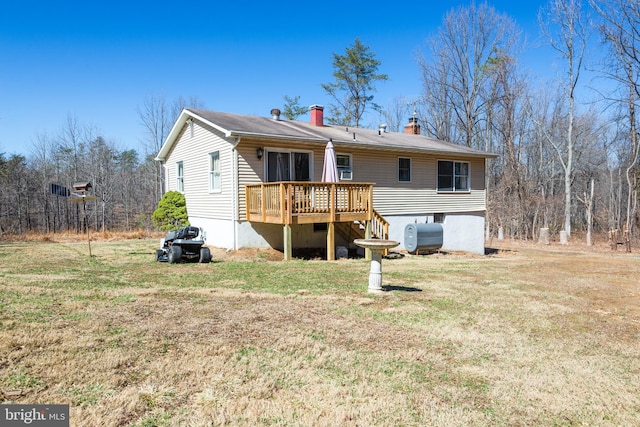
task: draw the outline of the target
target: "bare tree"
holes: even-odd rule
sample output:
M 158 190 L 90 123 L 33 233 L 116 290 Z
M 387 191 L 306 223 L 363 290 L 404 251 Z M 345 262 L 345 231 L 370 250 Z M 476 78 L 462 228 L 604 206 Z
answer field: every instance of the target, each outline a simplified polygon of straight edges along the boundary
M 146 150 L 146 154 L 155 156 L 159 151 L 162 145 L 165 141 L 174 123 L 183 108 L 203 108 L 204 104 L 195 97 L 190 97 L 188 101 L 181 96 L 169 104 L 163 95 L 150 94 L 145 99 L 142 106 L 138 106 L 138 114 L 146 132 L 144 143 Z M 154 190 L 156 202 L 160 199 L 164 191 L 164 176 L 161 163 L 155 162 L 155 181 Z
M 496 51 L 488 63 L 491 68 L 492 82 L 487 88 L 490 92 L 485 96 L 487 103 L 485 114 L 485 151 L 498 150 L 500 157 L 493 162 L 494 172 L 499 172 L 500 176 L 495 185 L 493 199 L 501 198 L 494 212 L 498 213 L 498 225 L 504 225 L 505 216 L 509 218 L 512 235 L 518 235 L 526 238 L 530 236 L 532 229 L 529 216 L 531 212 L 528 194 L 536 189 L 525 186 L 526 178 L 522 155 L 524 146 L 530 138 L 527 126 L 528 122 L 525 112 L 525 104 L 528 94 L 525 78 L 518 70 L 516 57 Z M 492 181 L 487 174 L 487 186 L 491 186 Z
M 514 22 L 508 16 L 497 13 L 494 8 L 485 3 L 478 6 L 473 3 L 467 7 L 460 7 L 447 13 L 439 30 L 435 35 L 427 40 L 427 52 L 419 52 L 418 64 L 422 73 L 424 82 L 426 107 L 429 111 L 429 131 L 437 137 L 473 147 L 481 148 L 483 139 L 480 123 L 484 117 L 487 105 L 492 101 L 485 96 L 491 92 L 486 90 L 491 83 L 493 69 L 490 62 L 497 55 L 510 54 L 519 38 L 519 32 Z
M 583 67 L 583 63 L 588 37 L 588 30 L 581 11 L 581 0 L 552 0 L 547 8 L 541 9 L 539 15 L 540 27 L 547 38 L 550 46 L 559 53 L 566 64 L 566 75 L 564 79 L 565 100 L 567 104 L 567 117 L 564 138 L 560 141 L 552 138 L 548 139 L 556 151 L 564 171 L 565 210 L 564 217 L 564 229 L 569 237 L 571 233 L 571 222 L 572 184 L 574 168 L 574 147 L 575 141 L 574 130 L 576 89 Z
M 605 96 L 609 101 L 621 105 L 626 112 L 621 116 L 627 124 L 627 141 L 623 149 L 623 160 L 627 189 L 626 218 L 625 225 L 631 237 L 634 224 L 633 220 L 637 214 L 638 186 L 638 172 L 637 167 L 640 160 L 640 144 L 638 140 L 636 105 L 640 98 L 640 2 L 624 0 L 590 0 L 591 4 L 597 12 L 602 20 L 600 31 L 610 51 L 604 72 L 607 78 L 614 82 L 616 91 Z
M 416 103 L 404 97 L 395 97 L 386 109 L 380 110 L 380 118 L 385 125 L 388 132 L 401 132 L 408 117 L 411 115 L 412 111 L 416 105 Z
M 418 63 L 422 74 L 423 84 L 423 97 L 421 101 L 421 105 L 425 112 L 423 120 L 423 125 L 425 130 L 425 134 L 434 138 L 441 140 L 455 142 L 459 141 L 455 133 L 454 118 L 454 106 L 451 100 L 451 93 L 450 72 L 451 64 L 445 61 L 429 61 L 423 52 L 418 52 Z

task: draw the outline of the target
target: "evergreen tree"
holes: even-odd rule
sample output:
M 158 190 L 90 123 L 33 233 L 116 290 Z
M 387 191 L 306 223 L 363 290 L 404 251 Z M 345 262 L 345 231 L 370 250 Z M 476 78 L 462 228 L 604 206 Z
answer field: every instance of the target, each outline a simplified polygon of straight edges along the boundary
M 300 116 L 307 113 L 309 109 L 306 107 L 300 105 L 299 102 L 300 96 L 296 96 L 293 98 L 285 95 L 284 98 L 285 102 L 282 113 L 284 117 L 290 120 L 296 120 Z
M 189 225 L 185 195 L 177 191 L 169 191 L 164 194 L 158 204 L 157 208 L 154 212 L 152 218 L 154 225 L 163 230 L 167 231 L 176 230 Z
M 335 82 L 321 85 L 324 90 L 337 101 L 337 105 L 331 105 L 331 116 L 328 121 L 334 124 L 359 127 L 360 122 L 370 102 L 375 109 L 380 107 L 372 103 L 374 96 L 369 94 L 375 90 L 374 82 L 388 80 L 388 75 L 376 73 L 381 62 L 375 58 L 375 54 L 370 51 L 369 47 L 361 43 L 360 38 L 355 39 L 353 46 L 346 48 L 345 55 L 333 54 L 333 62 Z

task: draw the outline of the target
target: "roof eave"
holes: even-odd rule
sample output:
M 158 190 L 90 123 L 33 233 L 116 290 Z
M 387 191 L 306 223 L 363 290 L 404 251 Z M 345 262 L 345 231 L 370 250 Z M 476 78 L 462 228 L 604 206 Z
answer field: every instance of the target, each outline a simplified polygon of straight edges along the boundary
M 194 118 L 208 125 L 224 134 L 226 138 L 233 136 L 233 132 L 209 121 L 187 109 L 183 109 L 180 115 L 172 128 L 160 150 L 155 158 L 156 161 L 165 161 L 168 154 L 171 150 L 184 126 L 190 118 Z
M 160 150 L 156 156 L 154 161 L 165 161 L 167 156 L 170 151 L 180 132 L 189 118 L 194 115 L 187 110 L 183 109 L 164 142 Z
M 266 134 L 257 132 L 253 132 L 239 131 L 230 130 L 226 137 L 246 137 L 258 139 L 269 140 L 282 140 L 295 141 L 318 142 L 326 142 L 328 138 L 316 137 L 292 136 L 277 134 Z
M 363 141 L 357 142 L 352 142 L 348 140 L 341 140 L 333 139 L 334 145 L 345 147 L 363 148 L 372 149 L 383 151 L 406 152 L 434 154 L 441 155 L 480 158 L 495 158 L 499 156 L 496 154 L 485 152 L 473 152 L 453 151 L 446 148 L 438 149 L 423 147 L 403 147 L 395 145 L 391 145 L 381 146 Z

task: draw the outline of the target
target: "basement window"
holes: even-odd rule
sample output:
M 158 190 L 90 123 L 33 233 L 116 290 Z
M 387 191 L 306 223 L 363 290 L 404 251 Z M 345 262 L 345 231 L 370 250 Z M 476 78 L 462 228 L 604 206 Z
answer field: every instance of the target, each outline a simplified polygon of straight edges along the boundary
M 313 231 L 316 232 L 325 232 L 328 230 L 328 226 L 327 223 L 314 223 L 313 226 Z

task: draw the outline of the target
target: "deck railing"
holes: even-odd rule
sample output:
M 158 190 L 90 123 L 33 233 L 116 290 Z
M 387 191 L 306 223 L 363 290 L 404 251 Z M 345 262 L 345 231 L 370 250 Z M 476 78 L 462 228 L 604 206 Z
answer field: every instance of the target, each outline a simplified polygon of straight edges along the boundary
M 344 183 L 308 182 L 273 182 L 246 186 L 246 216 L 249 221 L 284 224 L 295 224 L 325 222 L 370 221 L 373 217 L 373 183 Z
M 389 224 L 387 220 L 383 217 L 376 211 L 374 209 L 371 224 L 371 229 L 372 237 L 383 239 L 389 239 Z

